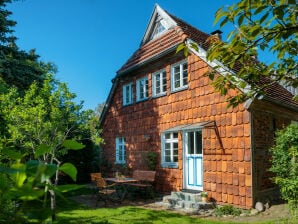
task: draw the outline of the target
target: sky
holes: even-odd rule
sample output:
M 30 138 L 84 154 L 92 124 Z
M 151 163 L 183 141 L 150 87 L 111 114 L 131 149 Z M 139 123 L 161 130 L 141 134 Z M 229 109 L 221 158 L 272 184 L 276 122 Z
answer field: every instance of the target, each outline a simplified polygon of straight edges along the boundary
M 18 39 L 17 44 L 21 50 L 29 51 L 34 48 L 42 61 L 54 63 L 58 67 L 57 79 L 68 84 L 69 89 L 77 95 L 76 102 L 84 101 L 84 109 L 95 109 L 97 105 L 106 101 L 112 84 L 111 80 L 115 77 L 116 73 L 120 68 L 139 46 L 145 32 L 156 2 L 165 10 L 204 32 L 209 33 L 219 28 L 219 25 L 213 25 L 214 15 L 217 9 L 224 5 L 231 5 L 235 0 L 119 0 L 19 0 L 9 4 L 6 8 L 13 13 L 10 19 L 15 20 L 18 24 L 14 27 L 15 35 Z M 222 29 L 224 41 L 229 30 Z

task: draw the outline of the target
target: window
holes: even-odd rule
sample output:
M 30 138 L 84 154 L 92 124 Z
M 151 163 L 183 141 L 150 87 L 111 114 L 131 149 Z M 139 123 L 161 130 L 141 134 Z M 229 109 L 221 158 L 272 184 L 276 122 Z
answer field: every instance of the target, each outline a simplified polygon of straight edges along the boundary
M 124 107 L 126 105 L 132 104 L 133 102 L 133 85 L 132 83 L 128 83 L 130 84 L 123 85 L 123 103 Z
M 125 142 L 125 138 L 123 137 L 117 137 L 116 140 L 116 163 L 119 164 L 124 164 L 126 163 L 125 159 L 126 155 Z
M 188 78 L 187 63 L 188 62 L 184 61 L 177 64 L 171 66 L 171 90 L 174 91 L 178 91 L 184 89 L 188 87 Z
M 162 136 L 162 167 L 178 168 L 178 132 L 169 132 L 167 133 L 163 133 Z
M 159 36 L 164 32 L 165 32 L 166 28 L 165 27 L 165 21 L 163 19 L 159 18 L 158 18 L 155 24 L 155 26 L 152 33 L 150 37 L 150 41 L 151 40 Z
M 148 77 L 146 77 L 141 79 L 140 79 L 136 81 L 137 93 L 137 101 L 139 101 L 146 100 L 148 97 Z
M 159 96 L 167 94 L 166 93 L 166 86 L 167 88 L 166 81 L 166 71 L 164 70 L 153 74 L 152 79 L 153 84 L 152 85 L 152 95 L 155 97 Z

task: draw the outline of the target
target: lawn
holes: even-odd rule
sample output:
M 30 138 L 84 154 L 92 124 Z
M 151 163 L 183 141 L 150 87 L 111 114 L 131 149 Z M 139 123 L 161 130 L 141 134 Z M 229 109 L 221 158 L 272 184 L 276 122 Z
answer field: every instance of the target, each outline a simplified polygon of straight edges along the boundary
M 187 216 L 182 215 L 175 213 L 163 211 L 158 211 L 136 207 L 128 206 L 123 207 L 115 208 L 88 209 L 79 209 L 70 211 L 60 212 L 57 217 L 58 221 L 55 223 L 81 223 L 79 224 L 88 223 L 94 223 L 115 224 L 128 223 L 135 224 L 139 223 L 150 224 L 157 224 L 166 223 L 176 224 L 206 223 L 215 224 L 221 222 L 208 221 Z
M 83 224 L 87 223 L 100 224 L 119 224 L 123 223 L 136 224 L 160 224 L 164 223 L 179 224 L 189 224 L 204 223 L 208 224 L 225 223 L 241 223 L 239 220 L 227 221 L 220 220 L 212 221 L 208 219 L 201 218 L 184 215 L 169 211 L 149 209 L 135 206 L 123 206 L 112 208 L 90 208 L 78 203 L 71 200 L 66 201 L 62 200 L 63 201 L 59 200 L 57 216 L 57 220 L 53 223 L 58 224 Z M 257 222 L 252 222 L 255 224 L 284 223 L 288 223 L 287 220 L 263 221 L 261 217 Z M 78 191 L 74 194 L 77 195 Z M 242 223 L 247 223 L 246 221 Z
M 78 203 L 71 200 L 67 201 L 59 200 L 58 206 L 57 219 L 56 224 L 83 224 L 87 223 L 100 224 L 119 224 L 123 223 L 136 224 L 160 224 L 164 223 L 179 224 L 204 223 L 213 224 L 221 223 L 223 222 L 209 221 L 175 213 L 174 212 L 153 210 L 134 206 L 126 206 L 114 208 L 90 208 Z M 70 195 L 76 195 L 82 193 L 87 193 L 82 189 Z

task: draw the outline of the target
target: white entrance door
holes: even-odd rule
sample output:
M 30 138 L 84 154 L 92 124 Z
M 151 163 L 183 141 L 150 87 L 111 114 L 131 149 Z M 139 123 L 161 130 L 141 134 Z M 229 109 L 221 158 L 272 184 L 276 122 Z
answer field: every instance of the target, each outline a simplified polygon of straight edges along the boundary
M 184 132 L 184 188 L 194 190 L 203 190 L 203 165 L 202 134 L 201 130 L 188 130 Z

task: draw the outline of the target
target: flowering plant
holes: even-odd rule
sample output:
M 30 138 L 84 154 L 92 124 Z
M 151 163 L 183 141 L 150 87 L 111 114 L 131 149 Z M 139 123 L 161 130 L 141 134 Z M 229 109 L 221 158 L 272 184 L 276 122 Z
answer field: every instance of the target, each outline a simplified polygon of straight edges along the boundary
M 201 192 L 201 197 L 208 197 L 208 192 L 204 191 Z

